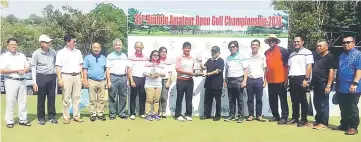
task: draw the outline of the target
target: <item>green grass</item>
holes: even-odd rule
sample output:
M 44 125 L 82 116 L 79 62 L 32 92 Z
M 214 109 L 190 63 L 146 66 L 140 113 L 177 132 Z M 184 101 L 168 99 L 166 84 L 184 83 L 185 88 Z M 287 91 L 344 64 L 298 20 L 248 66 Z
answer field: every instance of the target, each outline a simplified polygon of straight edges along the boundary
M 244 34 L 231 34 L 233 35 L 227 34 L 193 34 L 189 33 L 179 34 L 174 34 L 167 32 L 156 32 L 148 34 L 147 32 L 137 31 L 136 32 L 130 33 L 127 34 L 130 36 L 163 36 L 180 37 L 212 37 L 229 38 L 267 38 L 268 36 L 269 35 L 259 34 L 250 35 Z M 280 38 L 286 38 L 288 37 L 287 33 L 283 33 L 279 35 L 276 35 Z
M 134 121 L 117 119 L 112 121 L 108 120 L 104 122 L 98 121 L 94 122 L 90 122 L 88 117 L 84 117 L 85 122 L 81 124 L 72 122 L 68 125 L 62 124 L 61 114 L 61 96 L 57 96 L 57 111 L 60 124 L 55 125 L 47 124 L 44 126 L 38 126 L 36 119 L 36 96 L 28 96 L 28 116 L 32 123 L 32 127 L 22 127 L 17 125 L 12 129 L 7 129 L 4 122 L 5 100 L 5 95 L 1 95 L 1 130 L 1 138 L 2 142 L 36 142 L 40 141 L 63 142 L 140 142 L 142 141 L 153 142 L 230 142 L 234 141 L 269 142 L 338 142 L 342 141 L 347 142 L 355 142 L 360 141 L 361 135 L 351 136 L 345 136 L 341 131 L 321 130 L 314 130 L 309 127 L 299 128 L 293 125 L 280 126 L 275 123 L 267 122 L 262 123 L 255 121 L 238 124 L 234 122 L 227 123 L 223 121 L 215 122 L 210 120 L 202 121 L 195 117 L 193 122 L 178 122 L 169 117 L 160 121 L 154 122 L 148 122 L 138 118 Z M 338 125 L 339 118 L 331 117 L 331 124 Z M 87 112 L 83 112 L 81 116 L 85 116 Z

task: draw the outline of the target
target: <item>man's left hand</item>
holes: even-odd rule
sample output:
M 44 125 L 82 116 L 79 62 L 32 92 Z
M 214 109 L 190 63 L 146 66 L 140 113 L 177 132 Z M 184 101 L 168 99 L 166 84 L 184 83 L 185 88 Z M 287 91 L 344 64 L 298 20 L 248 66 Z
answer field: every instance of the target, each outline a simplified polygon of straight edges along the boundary
M 355 93 L 357 88 L 357 85 L 351 85 L 349 90 L 350 90 L 351 93 Z
M 302 86 L 306 88 L 309 84 L 308 83 L 305 79 L 304 81 L 303 79 Z

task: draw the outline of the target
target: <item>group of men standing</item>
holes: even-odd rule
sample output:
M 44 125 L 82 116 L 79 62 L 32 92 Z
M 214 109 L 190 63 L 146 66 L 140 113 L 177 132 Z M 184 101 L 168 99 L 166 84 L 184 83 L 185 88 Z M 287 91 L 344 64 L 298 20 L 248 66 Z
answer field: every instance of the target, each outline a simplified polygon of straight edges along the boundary
M 216 111 L 214 121 L 220 120 L 222 87 L 227 87 L 229 102 L 229 115 L 224 121 L 236 121 L 241 124 L 244 118 L 243 109 L 243 90 L 247 89 L 248 100 L 247 98 L 248 114 L 246 121 L 257 120 L 263 122 L 262 105 L 263 88 L 268 86 L 269 102 L 273 117 L 268 121 L 276 121 L 280 124 L 296 124 L 301 127 L 308 124 L 307 115 L 308 105 L 306 95 L 307 88 L 313 88 L 314 94 L 314 105 L 316 109 L 316 121 L 313 125 L 313 129 L 322 129 L 328 125 L 329 107 L 329 94 L 333 85 L 334 74 L 337 67 L 334 57 L 328 50 L 328 43 L 323 40 L 318 41 L 315 55 L 309 50 L 303 46 L 305 40 L 299 36 L 294 38 L 294 50 L 290 55 L 287 49 L 279 46 L 280 41 L 275 35 L 271 35 L 264 41 L 270 48 L 263 54 L 259 52 L 260 40 L 252 40 L 251 45 L 252 52 L 248 55 L 239 51 L 239 45 L 237 41 L 232 41 L 227 45 L 231 53 L 225 61 L 220 57 L 220 48 L 216 46 L 212 47 L 212 56 L 200 67 L 207 72 L 203 74 L 194 73 L 195 58 L 190 55 L 191 43 L 185 42 L 182 47 L 184 53 L 176 59 L 175 66 L 177 73 L 176 87 L 177 91 L 177 96 L 175 116 L 178 121 L 192 121 L 192 114 L 193 76 L 206 76 L 205 85 L 204 114 L 201 119 L 210 119 L 213 99 L 214 97 L 216 102 Z M 79 107 L 82 86 L 89 88 L 90 98 L 89 112 L 91 121 L 100 120 L 105 121 L 104 112 L 105 101 L 104 90 L 109 87 L 109 117 L 112 121 L 118 116 L 123 119 L 127 119 L 126 111 L 127 87 L 131 86 L 130 103 L 130 119 L 135 120 L 135 98 L 139 94 L 139 115 L 144 119 L 146 94 L 144 88 L 144 63 L 150 60 L 142 54 L 143 46 L 142 42 L 137 42 L 134 47 L 136 52 L 128 57 L 122 51 L 122 41 L 118 39 L 113 40 L 114 51 L 107 56 L 101 55 L 101 45 L 97 43 L 92 44 L 92 53 L 83 58 L 80 50 L 76 49 L 76 37 L 68 34 L 64 37 L 65 47 L 56 53 L 50 46 L 52 39 L 46 35 L 40 35 L 39 40 L 41 47 L 34 52 L 29 66 L 25 55 L 16 51 L 17 40 L 13 38 L 8 39 L 8 50 L 1 59 L 1 73 L 6 75 L 5 83 L 7 103 L 5 115 L 6 124 L 8 128 L 14 127 L 13 113 L 16 100 L 19 104 L 19 113 L 20 125 L 28 126 L 32 125 L 27 121 L 25 75 L 32 67 L 33 88 L 38 94 L 38 104 L 37 115 L 40 126 L 45 124 L 45 99 L 48 98 L 48 119 L 50 123 L 57 123 L 55 107 L 56 81 L 63 92 L 63 114 L 64 124 L 70 124 L 69 108 L 71 99 L 73 106 L 73 121 L 82 123 Z M 358 109 L 357 105 L 361 92 L 360 80 L 361 76 L 361 52 L 354 48 L 355 42 L 353 38 L 349 36 L 343 39 L 343 46 L 345 50 L 341 55 L 339 60 L 336 90 L 341 112 L 341 125 L 334 130 L 347 130 L 346 134 L 353 135 L 358 133 L 357 128 L 359 124 Z M 290 122 L 288 118 L 287 87 L 290 91 L 293 113 Z M 185 94 L 186 112 L 182 115 L 182 102 Z M 162 85 L 168 89 L 170 81 L 163 81 Z M 281 103 L 281 116 L 278 111 L 278 99 Z M 254 98 L 256 98 L 256 113 L 254 113 Z M 163 105 L 160 113 L 164 113 Z M 301 120 L 299 112 L 301 104 Z

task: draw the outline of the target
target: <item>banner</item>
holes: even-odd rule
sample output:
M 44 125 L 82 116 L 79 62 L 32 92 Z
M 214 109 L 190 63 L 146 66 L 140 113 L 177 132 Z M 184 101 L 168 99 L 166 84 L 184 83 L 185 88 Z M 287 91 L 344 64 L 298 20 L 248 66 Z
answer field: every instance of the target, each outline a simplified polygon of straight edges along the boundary
M 239 11 L 195 10 L 147 9 L 141 9 L 129 8 L 128 13 L 128 55 L 134 54 L 135 50 L 134 48 L 135 42 L 139 41 L 143 43 L 144 47 L 143 54 L 148 57 L 152 50 L 157 50 L 162 46 L 166 47 L 168 51 L 167 57 L 171 59 L 174 63 L 177 56 L 182 56 L 182 44 L 187 41 L 191 43 L 192 47 L 191 52 L 191 56 L 201 56 L 204 64 L 211 56 L 211 46 L 219 46 L 221 49 L 221 57 L 225 60 L 230 53 L 228 49 L 228 43 L 234 40 L 238 41 L 240 52 L 244 52 L 249 55 L 251 51 L 250 45 L 252 40 L 257 39 L 261 42 L 260 53 L 261 55 L 270 47 L 263 41 L 271 34 L 276 34 L 281 41 L 280 46 L 287 48 L 288 42 L 288 16 L 287 12 L 281 11 Z M 203 115 L 204 93 L 204 77 L 194 77 L 193 108 L 193 115 Z M 174 115 L 176 96 L 176 92 L 175 83 L 176 73 L 174 68 L 172 76 L 173 83 L 171 84 L 168 98 L 167 115 Z M 268 103 L 268 89 L 264 87 L 263 102 L 263 114 L 266 116 L 271 116 L 271 112 Z M 227 89 L 223 89 L 222 100 L 222 115 L 227 116 L 229 111 Z M 247 115 L 247 96 L 244 92 L 244 105 L 245 115 Z M 185 101 L 183 101 L 183 113 L 185 110 Z

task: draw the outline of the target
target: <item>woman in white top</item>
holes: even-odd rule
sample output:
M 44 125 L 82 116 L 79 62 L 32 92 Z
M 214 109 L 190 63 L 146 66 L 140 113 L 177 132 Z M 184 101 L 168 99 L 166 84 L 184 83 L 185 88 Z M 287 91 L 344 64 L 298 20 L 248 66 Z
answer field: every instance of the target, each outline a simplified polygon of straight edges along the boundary
M 145 85 L 146 96 L 145 111 L 146 115 L 147 115 L 145 119 L 150 121 L 155 120 L 160 120 L 160 118 L 158 114 L 159 106 L 159 102 L 161 94 L 162 86 L 162 77 L 166 77 L 166 72 L 165 72 L 163 67 L 160 63 L 159 57 L 159 53 L 157 50 L 153 50 L 151 53 L 149 62 L 145 64 L 145 68 L 144 75 L 146 76 Z M 152 112 L 154 113 L 150 114 L 151 110 L 151 108 L 153 108 Z
M 170 61 L 168 57 L 167 59 L 167 49 L 164 47 L 160 47 L 159 50 L 160 58 L 160 62 L 166 72 L 166 76 L 162 78 L 162 89 L 161 94 L 159 111 L 160 117 L 165 118 L 166 118 L 166 109 L 167 105 L 169 88 L 172 81 L 171 79 L 172 75 L 172 70 L 173 68 L 171 60 Z

